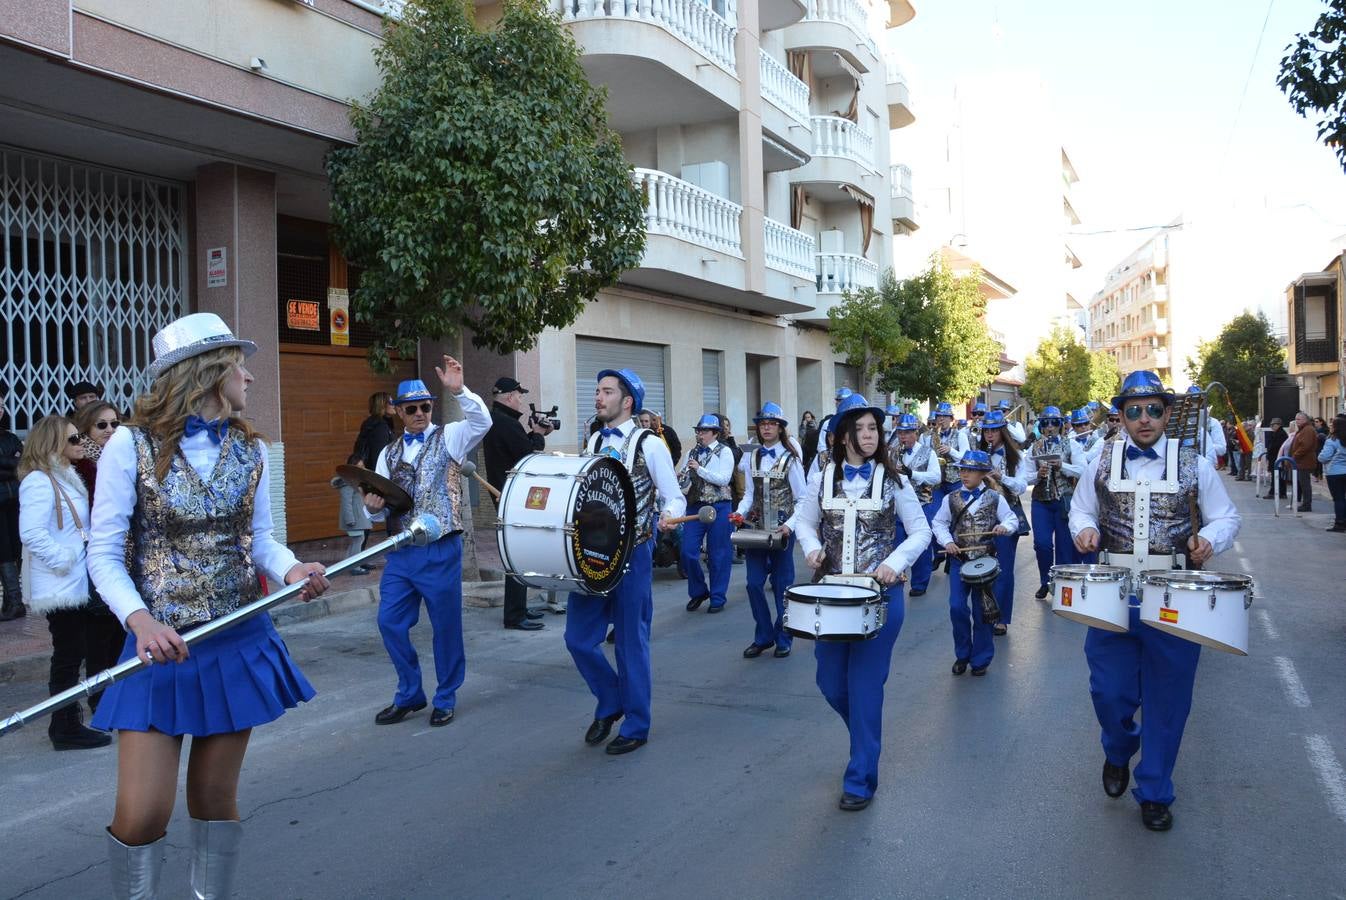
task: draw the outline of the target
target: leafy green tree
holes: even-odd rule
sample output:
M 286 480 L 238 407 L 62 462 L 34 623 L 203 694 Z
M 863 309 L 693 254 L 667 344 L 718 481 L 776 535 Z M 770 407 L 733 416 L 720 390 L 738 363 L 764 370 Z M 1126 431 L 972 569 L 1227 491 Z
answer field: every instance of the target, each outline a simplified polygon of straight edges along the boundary
M 836 353 L 845 357 L 847 364 L 856 368 L 861 392 L 867 394 L 876 374 L 906 358 L 912 347 L 912 342 L 904 336 L 897 318 L 885 303 L 882 294 L 874 289 L 867 288 L 854 292 L 846 291 L 841 301 L 828 311 L 831 349 Z
M 1102 384 L 1094 385 L 1095 368 L 1091 354 L 1077 339 L 1073 331 L 1058 324 L 1047 337 L 1042 340 L 1026 364 L 1026 377 L 1021 392 L 1035 410 L 1039 411 L 1048 405 L 1055 405 L 1064 412 L 1082 407 L 1091 399 L 1104 399 L 1092 396 Z M 1116 377 L 1111 381 L 1115 393 Z M 1115 394 L 1108 393 L 1108 399 Z
M 1114 357 L 1105 350 L 1090 351 L 1089 358 L 1090 384 L 1089 399 L 1106 404 L 1119 392 L 1121 382 L 1120 369 Z
M 1257 409 L 1260 380 L 1263 375 L 1285 373 L 1285 352 L 1273 335 L 1270 324 L 1264 314 L 1244 312 L 1229 322 L 1214 340 L 1200 342 L 1196 358 L 1187 358 L 1186 367 L 1189 379 L 1204 387 L 1213 382 L 1223 383 L 1240 415 L 1247 416 Z M 1216 390 L 1209 398 L 1211 412 L 1222 419 L 1231 414 L 1223 392 Z
M 1331 0 L 1311 31 L 1297 35 L 1282 60 L 1277 83 L 1296 111 L 1307 118 L 1316 115 L 1319 139 L 1333 149 L 1340 163 L 1346 169 L 1346 39 L 1346 0 Z
M 939 254 L 932 256 L 929 268 L 912 278 L 900 280 L 886 272 L 879 290 L 886 307 L 894 313 L 901 332 L 913 343 L 909 354 L 881 370 L 880 388 L 908 398 L 966 400 L 975 396 L 999 374 L 1000 346 L 991 336 L 985 323 L 986 301 L 980 290 L 980 273 L 976 271 L 957 277 Z
M 390 352 L 411 355 L 419 338 L 440 338 L 470 327 L 474 344 L 500 353 L 531 348 L 542 328 L 569 326 L 598 291 L 640 260 L 644 245 L 643 198 L 634 183 L 618 135 L 607 127 L 603 93 L 589 85 L 575 41 L 537 0 L 506 0 L 502 20 L 487 29 L 477 29 L 463 0 L 420 0 L 406 6 L 402 22 L 389 25 L 383 45 L 374 51 L 383 81 L 368 103 L 355 103 L 351 115 L 359 143 L 333 152 L 328 161 L 336 242 L 362 273 L 351 304 L 354 317 L 372 325 L 382 341 L 369 352 L 372 365 L 386 370 Z

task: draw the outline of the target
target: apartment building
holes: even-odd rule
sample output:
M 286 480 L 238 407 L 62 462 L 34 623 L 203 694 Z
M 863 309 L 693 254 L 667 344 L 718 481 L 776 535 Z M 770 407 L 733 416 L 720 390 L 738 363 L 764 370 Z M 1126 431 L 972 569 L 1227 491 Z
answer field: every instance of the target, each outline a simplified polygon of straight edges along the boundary
M 1289 335 L 1287 351 L 1287 368 L 1289 373 L 1297 377 L 1300 388 L 1300 407 L 1311 415 L 1318 415 L 1328 420 L 1344 410 L 1343 400 L 1346 396 L 1346 331 L 1343 327 L 1346 316 L 1342 303 L 1346 293 L 1346 254 L 1337 254 L 1321 271 L 1302 274 L 1287 287 L 1285 303 Z
M 1088 345 L 1091 350 L 1106 350 L 1115 358 L 1123 377 L 1134 370 L 1155 370 L 1166 385 L 1175 385 L 1175 375 L 1186 384 L 1183 358 L 1173 353 L 1174 319 L 1170 302 L 1170 232 L 1163 231 L 1153 236 L 1110 270 L 1101 289 L 1091 299 L 1088 311 Z M 1180 323 L 1189 329 L 1197 323 L 1187 321 Z
M 0 279 L 0 373 L 17 429 L 67 405 L 62 386 L 85 378 L 105 384 L 109 399 L 125 409 L 141 388 L 153 333 L 184 311 L 212 311 L 259 344 L 248 415 L 272 439 L 273 503 L 280 532 L 300 541 L 336 531 L 329 475 L 365 416 L 367 395 L 431 368 L 445 346 L 427 342 L 389 376 L 373 376 L 363 358 L 373 336 L 359 326 L 340 327 L 358 276 L 331 244 L 324 158 L 332 147 L 353 141 L 348 100 L 368 95 L 379 83 L 372 53 L 402 3 L 367 0 L 12 0 L 0 10 L 0 225 L 6 236 Z M 503 358 L 465 351 L 471 385 L 484 391 L 499 374 L 517 375 L 545 405 L 559 404 L 564 426 L 552 445 L 571 449 L 588 414 L 592 374 L 607 365 L 633 365 L 647 379 L 648 401 L 683 430 L 703 408 L 726 412 L 740 434 L 762 399 L 777 399 L 791 412 L 824 408 L 835 386 L 855 379 L 830 353 L 824 316 L 848 288 L 874 284 L 890 259 L 894 219 L 886 131 L 910 115 L 909 95 L 892 89 L 877 38 L 915 15 L 906 0 L 710 0 L 706 4 L 645 0 L 553 0 L 555 11 L 583 48 L 586 73 L 609 89 L 609 112 L 647 199 L 648 246 L 643 263 L 593 303 L 572 329 L 544 334 L 536 351 Z M 478 2 L 478 15 L 489 22 L 499 7 Z

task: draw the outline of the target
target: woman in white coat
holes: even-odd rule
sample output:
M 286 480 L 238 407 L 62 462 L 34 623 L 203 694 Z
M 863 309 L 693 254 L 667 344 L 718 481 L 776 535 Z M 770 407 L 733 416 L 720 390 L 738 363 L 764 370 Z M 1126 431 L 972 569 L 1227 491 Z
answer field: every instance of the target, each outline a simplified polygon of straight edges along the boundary
M 50 416 L 38 422 L 30 432 L 17 470 L 20 478 L 20 535 L 24 549 L 24 591 L 29 610 L 46 615 L 53 645 L 48 690 L 54 695 L 77 684 L 85 660 L 92 616 L 86 567 L 89 503 L 86 488 L 71 464 L 85 455 L 76 427 L 65 417 Z M 54 713 L 47 730 L 55 750 L 96 748 L 110 744 L 110 734 L 83 726 L 81 707 L 76 703 Z

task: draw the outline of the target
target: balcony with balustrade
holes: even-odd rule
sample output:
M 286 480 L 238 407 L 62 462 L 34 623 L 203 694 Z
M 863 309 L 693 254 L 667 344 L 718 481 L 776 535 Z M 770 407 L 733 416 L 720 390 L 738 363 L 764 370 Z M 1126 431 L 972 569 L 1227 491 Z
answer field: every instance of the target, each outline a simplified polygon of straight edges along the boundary
M 874 167 L 874 137 L 863 127 L 847 118 L 815 115 L 811 117 L 812 133 L 812 155 L 808 163 L 793 171 L 790 176 L 791 183 L 810 184 L 810 192 L 821 202 L 839 202 L 852 199 L 842 186 L 850 186 L 873 198 L 881 185 L 882 177 Z
M 868 6 L 861 0 L 808 0 L 808 12 L 803 20 L 789 27 L 785 34 L 786 48 L 790 50 L 835 50 L 845 57 L 847 63 L 862 74 L 877 70 L 883 60 L 873 35 L 876 25 L 871 20 Z M 825 54 L 815 54 L 815 73 L 823 77 L 828 77 Z
M 807 84 L 790 72 L 787 66 L 763 50 L 759 50 L 760 81 L 762 98 L 762 124 L 765 140 L 763 165 L 766 172 L 773 172 L 796 168 L 809 160 L 812 150 L 812 125 L 809 109 L 810 90 Z
M 919 229 L 914 203 L 914 196 L 912 188 L 912 174 L 909 167 L 902 164 L 890 166 L 890 203 L 894 234 L 910 233 Z
M 889 129 L 894 130 L 908 126 L 915 121 L 915 117 L 911 99 L 909 83 L 895 54 L 890 53 L 885 56 L 886 72 L 886 88 L 889 119 Z
M 759 28 L 761 32 L 776 30 L 790 26 L 802 20 L 807 14 L 808 5 L 806 0 L 758 0 Z
M 813 310 L 795 317 L 799 321 L 817 325 L 828 325 L 828 311 L 840 303 L 846 293 L 868 288 L 878 288 L 880 269 L 876 263 L 858 254 L 850 253 L 817 253 L 815 257 L 815 272 L 816 304 Z
M 707 121 L 737 115 L 741 97 L 735 46 L 736 28 L 710 6 L 697 0 L 548 0 L 549 8 L 569 30 L 583 51 L 581 63 L 591 83 L 607 87 L 609 124 L 620 133 L 629 133 L 675 122 Z

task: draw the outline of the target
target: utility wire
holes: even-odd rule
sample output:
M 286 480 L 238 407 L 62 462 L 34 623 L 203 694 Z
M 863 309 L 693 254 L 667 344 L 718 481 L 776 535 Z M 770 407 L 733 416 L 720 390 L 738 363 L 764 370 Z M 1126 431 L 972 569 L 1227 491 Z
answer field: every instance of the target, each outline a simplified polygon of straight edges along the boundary
M 1233 122 L 1230 129 L 1223 152 L 1219 171 L 1223 174 L 1227 161 L 1229 152 L 1241 115 L 1250 83 L 1276 0 L 1269 0 L 1266 13 L 1263 20 L 1254 51 L 1240 96 Z

